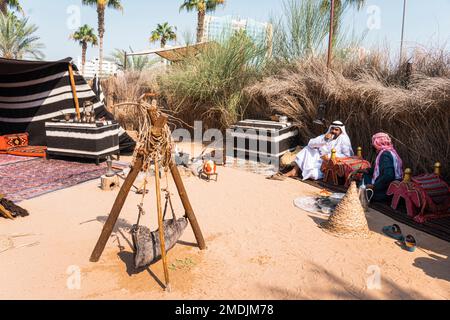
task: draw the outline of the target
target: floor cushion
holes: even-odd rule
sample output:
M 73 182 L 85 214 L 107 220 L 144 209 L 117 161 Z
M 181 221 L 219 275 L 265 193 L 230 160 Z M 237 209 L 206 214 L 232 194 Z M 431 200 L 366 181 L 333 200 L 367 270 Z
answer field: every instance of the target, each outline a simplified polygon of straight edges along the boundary
M 12 148 L 19 147 L 23 147 L 28 146 L 29 138 L 29 137 L 28 133 L 21 133 L 17 134 L 13 134 L 0 136 L 0 151 L 7 151 Z

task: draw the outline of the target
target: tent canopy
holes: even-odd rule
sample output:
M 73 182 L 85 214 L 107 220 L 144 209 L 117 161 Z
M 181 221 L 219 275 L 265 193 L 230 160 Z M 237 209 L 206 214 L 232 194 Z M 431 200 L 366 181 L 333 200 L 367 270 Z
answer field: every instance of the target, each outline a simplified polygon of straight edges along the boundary
M 212 44 L 209 42 L 203 42 L 194 45 L 184 46 L 171 47 L 167 48 L 161 48 L 148 51 L 139 52 L 127 53 L 127 56 L 135 56 L 155 54 L 169 61 L 174 62 L 178 62 L 184 60 L 188 55 L 197 54 L 203 49 Z
M 68 58 L 58 61 L 51 62 L 12 60 L 0 58 L 0 135 L 16 133 L 28 132 L 30 137 L 30 145 L 46 145 L 45 122 L 55 118 L 61 118 L 67 113 L 75 113 L 74 99 L 68 71 L 72 59 Z M 99 100 L 86 81 L 78 72 L 77 67 L 73 66 L 75 74 L 75 84 L 80 106 L 88 101 L 93 103 L 97 117 L 104 117 L 109 120 L 114 120 L 113 115 L 107 111 L 103 102 Z M 135 143 L 122 128 L 120 134 L 120 145 L 122 151 L 134 149 Z
M 33 71 L 37 71 L 43 68 L 48 68 L 52 66 L 63 65 L 67 69 L 72 60 L 71 58 L 67 58 L 62 60 L 52 62 L 36 61 L 17 60 L 0 58 L 0 76 L 13 76 L 17 74 L 20 74 Z

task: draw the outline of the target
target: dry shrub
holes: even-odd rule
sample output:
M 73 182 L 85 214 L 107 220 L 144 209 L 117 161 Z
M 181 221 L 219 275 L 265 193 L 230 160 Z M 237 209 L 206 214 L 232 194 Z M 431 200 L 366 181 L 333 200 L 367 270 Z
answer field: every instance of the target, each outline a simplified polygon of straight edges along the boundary
M 136 102 L 144 93 L 153 92 L 158 92 L 158 87 L 156 79 L 165 69 L 161 67 L 155 67 L 151 69 L 143 71 L 132 71 L 107 79 L 102 82 L 102 88 L 106 98 L 109 111 L 113 113 L 115 117 L 126 130 L 137 130 L 139 126 L 138 119 L 138 114 L 135 106 L 122 106 L 119 108 L 115 105 L 130 102 Z
M 377 64 L 372 60 L 366 60 L 370 67 L 362 63 L 356 68 L 354 63 L 345 63 L 336 61 L 333 72 L 329 72 L 322 60 L 314 58 L 298 62 L 293 66 L 246 89 L 253 102 L 252 107 L 259 110 L 266 109 L 273 113 L 283 114 L 291 118 L 300 129 L 303 144 L 324 129 L 312 123 L 317 116 L 317 106 L 322 102 L 328 102 L 327 119 L 331 121 L 337 119 L 345 121 L 354 146 L 362 146 L 368 159 L 373 160 L 375 155 L 371 145 L 371 136 L 377 132 L 384 131 L 392 136 L 399 152 L 407 166 L 413 169 L 416 174 L 431 171 L 435 162 L 440 161 L 443 165 L 444 176 L 448 179 L 450 175 L 449 159 L 450 155 L 450 82 L 449 76 L 429 77 L 427 73 L 442 75 L 449 74 L 450 63 L 432 61 L 424 62 L 419 67 L 429 72 L 422 71 L 416 66 L 407 88 L 395 84 L 393 75 L 397 72 L 386 67 L 377 71 Z M 386 62 L 379 59 L 378 67 Z

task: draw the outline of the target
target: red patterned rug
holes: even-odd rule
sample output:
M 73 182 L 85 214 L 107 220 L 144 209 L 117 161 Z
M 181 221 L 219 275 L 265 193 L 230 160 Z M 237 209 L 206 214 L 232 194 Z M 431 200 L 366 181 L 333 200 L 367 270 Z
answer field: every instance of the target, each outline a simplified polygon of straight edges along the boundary
M 25 200 L 37 197 L 48 193 L 67 188 L 92 180 L 97 179 L 106 173 L 107 169 L 105 162 L 99 166 L 89 163 L 82 163 L 59 160 L 55 160 L 35 159 L 34 161 L 18 162 L 0 166 L 0 193 L 10 200 L 16 203 Z M 125 167 L 114 163 L 115 168 L 116 166 Z
M 0 166 L 7 165 L 15 163 L 24 162 L 29 161 L 36 160 L 36 158 L 27 157 L 10 155 L 8 154 L 0 154 Z

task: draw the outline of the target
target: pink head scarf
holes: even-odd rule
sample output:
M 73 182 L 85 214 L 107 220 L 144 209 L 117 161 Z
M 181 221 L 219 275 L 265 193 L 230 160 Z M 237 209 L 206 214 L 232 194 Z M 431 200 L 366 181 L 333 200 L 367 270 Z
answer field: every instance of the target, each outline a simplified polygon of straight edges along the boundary
M 378 154 L 375 165 L 373 178 L 372 182 L 374 185 L 380 174 L 379 164 L 382 154 L 387 151 L 391 153 L 394 159 L 395 177 L 397 179 L 403 179 L 403 163 L 400 157 L 394 147 L 391 139 L 389 135 L 385 133 L 378 133 L 372 137 L 372 143 L 376 150 Z

